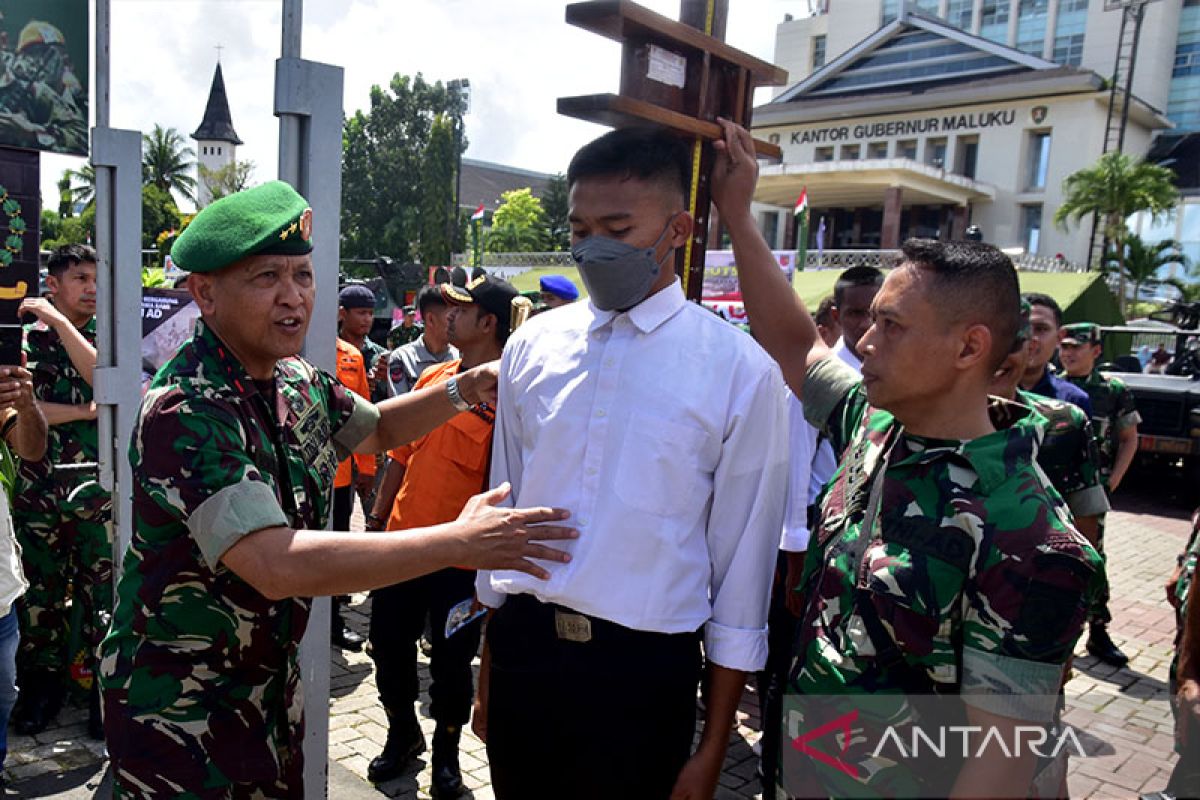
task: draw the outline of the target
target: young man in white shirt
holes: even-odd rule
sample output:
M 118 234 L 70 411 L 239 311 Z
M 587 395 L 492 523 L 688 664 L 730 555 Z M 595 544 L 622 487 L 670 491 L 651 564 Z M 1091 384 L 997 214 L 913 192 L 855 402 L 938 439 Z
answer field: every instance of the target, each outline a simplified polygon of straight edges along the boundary
M 786 413 L 781 375 L 753 340 L 699 306 L 687 303 L 674 272 L 675 250 L 686 244 L 694 223 L 685 209 L 689 146 L 665 132 L 629 129 L 610 132 L 579 150 L 568 169 L 572 252 L 591 298 L 533 319 L 512 336 L 503 354 L 491 482 L 511 481 L 518 506 L 538 498 L 571 508 L 582 537 L 568 546 L 572 562 L 539 587 L 510 571 L 480 572 L 476 587 L 481 601 L 496 610 L 490 618 L 474 728 L 486 738 L 494 790 L 498 798 L 713 797 L 746 673 L 760 670 L 766 661 L 768 600 L 786 493 Z M 705 728 L 697 749 L 691 754 L 703 641 L 708 687 Z
M 862 361 L 857 349 L 859 341 L 871 326 L 870 306 L 883 283 L 884 275 L 879 269 L 869 266 L 856 266 L 843 271 L 835 282 L 833 314 L 842 331 L 841 337 L 833 347 L 833 353 L 856 371 L 861 373 Z

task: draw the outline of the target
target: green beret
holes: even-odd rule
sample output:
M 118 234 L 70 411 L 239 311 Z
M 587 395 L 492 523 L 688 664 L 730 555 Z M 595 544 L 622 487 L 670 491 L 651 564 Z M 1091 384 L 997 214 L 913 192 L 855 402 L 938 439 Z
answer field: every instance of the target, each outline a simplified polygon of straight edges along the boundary
M 220 199 L 201 210 L 179 237 L 171 250 L 172 261 L 180 268 L 191 272 L 204 273 L 217 271 L 247 256 L 265 254 L 302 255 L 312 252 L 312 212 L 307 201 L 288 184 L 281 181 L 273 181 Z

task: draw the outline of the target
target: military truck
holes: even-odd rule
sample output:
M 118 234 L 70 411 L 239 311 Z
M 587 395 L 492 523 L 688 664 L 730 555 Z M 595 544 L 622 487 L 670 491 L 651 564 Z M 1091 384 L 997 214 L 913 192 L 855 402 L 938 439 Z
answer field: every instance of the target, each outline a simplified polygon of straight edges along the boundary
M 1107 352 L 1118 351 L 1130 354 L 1143 345 L 1154 347 L 1161 343 L 1172 349 L 1173 357 L 1164 374 L 1141 373 L 1141 366 L 1136 356 L 1122 355 L 1101 366 L 1102 371 L 1124 381 L 1133 393 L 1142 422 L 1139 426 L 1139 460 L 1142 464 L 1157 462 L 1165 466 L 1186 468 L 1200 482 L 1200 329 L 1200 304 L 1179 304 L 1150 316 L 1163 325 L 1115 326 L 1102 328 Z

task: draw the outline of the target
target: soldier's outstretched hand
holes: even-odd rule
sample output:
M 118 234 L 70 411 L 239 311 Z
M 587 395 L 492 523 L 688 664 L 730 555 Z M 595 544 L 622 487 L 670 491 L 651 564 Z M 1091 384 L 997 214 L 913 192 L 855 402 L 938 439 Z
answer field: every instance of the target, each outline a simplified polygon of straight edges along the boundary
M 462 550 L 458 565 L 466 568 L 500 570 L 505 569 L 522 571 L 546 580 L 550 574 L 530 559 L 565 563 L 571 559 L 568 553 L 538 542 L 576 539 L 579 532 L 567 526 L 551 524 L 570 517 L 569 511 L 547 507 L 519 509 L 496 506 L 511 494 L 511 484 L 506 483 L 470 499 L 457 519 L 466 525 L 459 542 Z

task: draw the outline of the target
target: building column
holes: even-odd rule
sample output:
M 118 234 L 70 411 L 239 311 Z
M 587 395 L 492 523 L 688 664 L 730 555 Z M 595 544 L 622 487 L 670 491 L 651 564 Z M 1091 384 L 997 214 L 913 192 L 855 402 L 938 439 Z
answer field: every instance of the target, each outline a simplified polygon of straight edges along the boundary
M 795 215 L 789 211 L 785 211 L 783 215 L 785 219 L 784 225 L 783 250 L 791 251 L 796 249 L 796 240 L 798 224 Z
M 1048 10 L 1046 34 L 1044 39 L 1042 57 L 1047 60 L 1053 60 L 1054 47 L 1060 2 L 1050 2 Z
M 902 206 L 902 187 L 889 187 L 885 192 L 883 218 L 881 234 L 881 249 L 898 249 L 900 242 L 900 233 Z
M 1010 47 L 1015 47 L 1018 30 L 1020 0 L 1009 0 L 1009 17 L 1006 44 Z
M 951 212 L 950 241 L 960 241 L 964 239 L 966 229 L 969 222 L 970 210 L 968 205 L 960 205 L 954 207 Z

